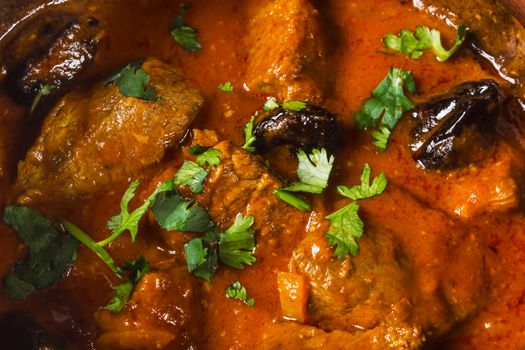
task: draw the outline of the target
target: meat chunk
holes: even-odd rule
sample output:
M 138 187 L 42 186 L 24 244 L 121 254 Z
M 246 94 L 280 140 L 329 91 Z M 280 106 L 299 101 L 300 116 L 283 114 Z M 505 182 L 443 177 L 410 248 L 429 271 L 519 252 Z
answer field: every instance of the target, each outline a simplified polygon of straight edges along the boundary
M 104 86 L 100 84 L 87 93 L 72 92 L 64 97 L 45 119 L 41 134 L 27 155 L 24 161 L 20 163 L 17 184 L 25 192 L 20 201 L 37 200 L 43 196 L 56 196 L 63 199 L 75 199 L 102 189 L 113 182 L 136 176 L 144 168 L 161 160 L 166 150 L 178 144 L 203 104 L 203 99 L 199 92 L 187 85 L 173 67 L 154 59 L 149 59 L 141 66 L 151 77 L 150 81 L 160 97 L 159 101 L 149 102 L 132 97 L 123 96 L 116 85 Z M 45 192 L 51 188 L 53 193 Z
M 296 250 L 289 266 L 291 271 L 305 275 L 310 281 L 311 296 L 309 310 L 312 322 L 327 331 L 338 329 L 354 333 L 385 328 L 399 328 L 420 329 L 420 341 L 426 338 L 433 339 L 447 333 L 452 326 L 476 312 L 483 302 L 485 293 L 483 251 L 474 232 L 452 220 L 442 213 L 423 207 L 409 195 L 389 183 L 389 189 L 380 198 L 362 202 L 362 216 L 367 224 L 365 237 L 360 241 L 360 251 L 358 255 L 341 261 L 333 257 L 332 250 L 328 247 L 323 231 L 308 235 Z M 411 225 L 406 226 L 406 217 L 410 217 Z
M 114 314 L 106 310 L 99 310 L 96 315 L 96 321 L 103 333 L 97 341 L 97 348 L 103 350 L 134 349 L 162 349 L 169 345 L 171 349 L 191 349 L 196 347 L 199 318 L 198 288 L 190 283 L 190 278 L 185 268 L 171 268 L 166 270 L 148 273 L 140 280 L 124 310 L 118 314 Z
M 205 183 L 203 193 L 196 197 L 197 201 L 207 209 L 212 219 L 217 223 L 226 227 L 232 224 L 236 214 L 240 212 L 246 215 L 251 215 L 255 217 L 255 229 L 263 236 L 274 234 L 286 235 L 290 230 L 287 224 L 302 219 L 302 215 L 298 215 L 296 211 L 273 195 L 273 191 L 283 186 L 282 182 L 268 170 L 260 158 L 237 147 L 228 141 L 223 141 L 212 146 L 221 152 L 222 165 L 211 168 Z M 195 138 L 193 144 L 210 145 L 206 140 Z M 206 136 L 200 133 L 196 135 Z
M 326 56 L 325 39 L 319 13 L 308 0 L 273 0 L 257 4 L 255 14 L 250 20 L 246 43 L 249 50 L 247 60 L 246 83 L 251 92 L 260 94 L 271 95 L 281 100 L 301 100 L 313 102 L 319 102 L 324 95 L 326 71 L 325 54 Z
M 81 73 L 94 59 L 98 49 L 98 43 L 104 34 L 98 19 L 87 17 L 80 17 L 70 14 L 52 13 L 38 16 L 32 21 L 27 26 L 14 40 L 7 52 L 6 63 L 8 72 L 7 77 L 10 92 L 15 94 L 15 97 L 29 104 L 44 85 L 51 85 L 55 87 L 55 93 L 59 92 Z
M 265 330 L 265 334 L 262 341 L 254 347 L 257 350 L 276 350 L 280 349 L 293 350 L 315 350 L 326 349 L 335 350 L 358 349 L 383 350 L 387 349 L 404 350 L 420 349 L 423 345 L 424 340 L 419 329 L 408 326 L 390 327 L 379 327 L 371 331 L 358 333 L 351 333 L 339 330 L 330 332 L 326 332 L 318 328 L 287 322 L 289 323 L 272 325 Z

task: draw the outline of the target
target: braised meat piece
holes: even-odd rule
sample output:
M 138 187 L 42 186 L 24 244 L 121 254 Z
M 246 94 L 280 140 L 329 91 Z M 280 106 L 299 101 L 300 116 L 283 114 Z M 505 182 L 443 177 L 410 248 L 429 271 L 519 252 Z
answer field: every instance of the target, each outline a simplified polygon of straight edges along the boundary
M 443 95 L 437 97 L 426 103 L 418 105 L 412 112 L 412 116 L 415 121 L 415 126 L 411 133 L 411 142 L 410 146 L 417 164 L 425 169 L 448 168 L 456 168 L 468 165 L 486 159 L 487 151 L 494 143 L 497 118 L 501 111 L 502 95 L 498 84 L 492 80 L 482 80 L 484 81 L 463 83 Z
M 324 230 L 309 234 L 297 248 L 290 262 L 290 272 L 303 274 L 310 282 L 309 314 L 311 322 L 328 331 L 337 329 L 355 333 L 383 328 L 397 328 L 401 326 L 421 330 L 420 339 L 433 339 L 446 333 L 457 323 L 475 313 L 483 303 L 485 292 L 483 251 L 478 241 L 479 237 L 467 227 L 453 221 L 441 212 L 426 208 L 405 192 L 390 184 L 388 190 L 377 199 L 362 202 L 361 214 L 367 224 L 366 233 L 359 243 L 359 255 L 342 260 L 336 259 L 324 236 Z M 406 226 L 406 217 L 410 217 L 411 225 Z M 415 210 L 419 215 L 413 216 Z
M 198 285 L 192 285 L 186 267 L 181 267 L 148 273 L 139 282 L 125 308 L 118 315 L 106 310 L 97 311 L 96 317 L 97 323 L 103 333 L 97 341 L 97 349 L 105 350 L 134 349 L 194 349 L 199 335 L 197 326 L 200 321 L 199 308 Z
M 300 149 L 310 152 L 312 148 L 325 148 L 333 153 L 338 142 L 339 128 L 337 122 L 336 116 L 325 109 L 317 106 L 309 105 L 306 108 L 299 111 L 287 110 L 283 108 L 278 108 L 273 110 L 262 116 L 256 123 L 254 127 L 253 134 L 256 138 L 255 146 L 258 152 L 262 153 L 270 150 L 275 147 L 284 146 L 288 147 L 290 151 L 294 153 Z
M 17 183 L 24 193 L 20 201 L 25 202 L 38 199 L 45 194 L 63 199 L 74 199 L 102 189 L 113 182 L 136 176 L 144 168 L 160 161 L 163 157 L 166 150 L 178 144 L 203 104 L 203 99 L 199 92 L 185 83 L 175 68 L 154 59 L 149 59 L 142 66 L 145 72 L 150 75 L 150 84 L 156 89 L 160 99 L 153 103 L 136 98 L 123 96 L 115 84 L 108 86 L 99 84 L 87 93 L 72 92 L 62 98 L 44 121 L 41 134 L 19 167 Z M 49 194 L 48 188 L 52 188 L 54 193 Z
M 58 13 L 52 13 L 39 16 L 28 24 L 25 29 L 15 39 L 12 43 L 5 61 L 8 70 L 7 79 L 10 92 L 15 94 L 17 98 L 25 102 L 30 103 L 43 86 L 49 85 L 55 87 L 55 93 L 59 92 L 66 85 L 77 77 L 94 59 L 97 52 L 99 42 L 104 34 L 101 25 L 97 19 L 89 17 L 78 17 L 74 15 Z
M 319 13 L 308 0 L 274 0 L 266 2 L 253 2 L 255 9 L 254 14 L 249 23 L 249 28 L 245 41 L 248 48 L 246 79 L 247 85 L 250 91 L 259 94 L 271 95 L 280 100 L 300 100 L 314 102 L 318 102 L 323 98 L 326 82 L 326 55 L 325 38 Z

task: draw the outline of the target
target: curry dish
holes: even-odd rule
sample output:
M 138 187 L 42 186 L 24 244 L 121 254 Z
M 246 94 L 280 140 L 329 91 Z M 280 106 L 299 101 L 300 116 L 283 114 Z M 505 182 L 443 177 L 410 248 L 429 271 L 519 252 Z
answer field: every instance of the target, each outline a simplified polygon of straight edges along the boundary
M 0 329 L 2 349 L 525 349 L 525 218 L 523 200 L 525 161 L 525 29 L 501 2 L 488 0 L 372 0 L 368 1 L 250 0 L 126 1 L 122 0 L 18 1 L 4 0 L 0 10 L 0 175 L 1 194 Z

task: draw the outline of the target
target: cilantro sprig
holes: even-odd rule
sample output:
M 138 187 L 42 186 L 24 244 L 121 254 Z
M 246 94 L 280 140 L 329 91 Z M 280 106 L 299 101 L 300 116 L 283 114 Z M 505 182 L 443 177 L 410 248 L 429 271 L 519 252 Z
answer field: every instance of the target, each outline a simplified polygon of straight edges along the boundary
M 187 51 L 192 53 L 200 50 L 202 47 L 198 40 L 196 36 L 196 29 L 185 25 L 184 22 L 185 13 L 189 8 L 188 4 L 182 2 L 180 12 L 171 23 L 171 29 L 170 33 L 174 40 L 179 44 Z
M 234 88 L 230 81 L 226 81 L 225 83 L 222 83 L 218 85 L 218 89 L 223 92 L 233 92 Z
M 175 184 L 191 188 L 192 192 L 196 194 L 201 193 L 203 189 L 203 184 L 208 174 L 208 172 L 197 164 L 191 161 L 186 160 L 176 174 L 174 180 Z
M 38 289 L 45 288 L 66 274 L 70 267 L 76 259 L 79 244 L 74 238 L 66 234 L 59 234 L 50 220 L 34 210 L 24 206 L 10 205 L 5 207 L 3 219 L 5 223 L 12 227 L 18 236 L 28 248 L 28 256 L 24 259 L 17 261 L 5 279 L 4 292 L 8 297 L 16 299 L 23 299 Z
M 255 300 L 252 298 L 248 298 L 248 294 L 246 289 L 238 280 L 234 280 L 225 290 L 226 297 L 232 299 L 239 300 L 241 301 L 250 307 L 253 307 L 255 304 Z
M 335 248 L 334 255 L 342 260 L 348 255 L 357 256 L 359 249 L 358 242 L 364 234 L 364 224 L 358 214 L 360 206 L 357 201 L 373 197 L 383 193 L 387 185 L 387 179 L 383 172 L 381 173 L 370 182 L 371 169 L 366 163 L 361 175 L 361 184 L 354 186 L 338 186 L 338 192 L 342 195 L 354 201 L 324 218 L 330 221 L 330 229 L 325 235 L 330 246 Z
M 465 40 L 467 35 L 467 28 L 464 24 L 460 24 L 457 29 L 456 35 L 453 46 L 447 51 L 443 46 L 441 38 L 441 34 L 438 30 L 423 26 L 419 26 L 415 28 L 414 32 L 404 29 L 400 31 L 399 36 L 392 34 L 387 34 L 383 40 L 386 47 L 409 56 L 413 59 L 418 59 L 423 55 L 423 51 L 431 49 L 435 55 L 438 61 L 443 62 L 449 59 L 461 46 Z
M 195 161 L 201 166 L 216 166 L 221 164 L 221 159 L 222 153 L 218 150 L 212 147 L 206 147 L 199 145 L 195 145 L 190 148 L 189 154 L 196 157 Z
M 372 131 L 373 144 L 381 150 L 384 151 L 387 147 L 390 134 L 399 120 L 405 112 L 414 108 L 415 106 L 405 95 L 404 89 L 411 93 L 416 93 L 416 87 L 414 79 L 411 72 L 393 67 L 391 67 L 388 74 L 373 91 L 370 98 L 366 100 L 361 110 L 356 113 L 354 118 L 359 128 L 363 129 L 368 128 L 378 128 Z
M 159 98 L 156 89 L 152 86 L 148 85 L 150 77 L 141 67 L 143 63 L 142 61 L 133 61 L 128 64 L 104 81 L 105 86 L 115 83 L 118 87 L 121 94 L 125 96 L 138 98 L 147 101 L 157 101 Z
M 30 109 L 30 113 L 33 113 L 36 108 L 44 96 L 47 96 L 54 92 L 57 88 L 55 85 L 43 85 L 36 95 L 33 101 Z
M 285 101 L 281 103 L 280 103 L 274 98 L 269 98 L 264 104 L 263 106 L 263 110 L 268 112 L 277 108 L 281 107 L 286 110 L 299 112 L 300 111 L 306 108 L 307 108 L 307 104 L 305 102 L 301 101 Z
M 245 141 L 241 148 L 249 152 L 254 152 L 256 148 L 252 145 L 255 143 L 256 139 L 254 135 L 253 136 L 253 131 L 255 119 L 257 117 L 258 113 L 256 112 L 250 119 L 245 126 L 244 130 L 245 140 Z

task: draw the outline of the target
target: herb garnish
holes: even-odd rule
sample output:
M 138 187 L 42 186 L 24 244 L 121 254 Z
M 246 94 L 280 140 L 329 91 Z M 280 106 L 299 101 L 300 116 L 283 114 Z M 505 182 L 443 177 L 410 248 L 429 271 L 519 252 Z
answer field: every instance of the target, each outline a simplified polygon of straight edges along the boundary
M 185 2 L 181 6 L 181 10 L 177 17 L 172 21 L 171 26 L 171 35 L 175 41 L 181 45 L 186 51 L 191 52 L 195 52 L 203 48 L 197 39 L 196 34 L 196 29 L 188 26 L 184 25 L 184 18 L 185 14 L 189 7 Z
M 370 185 L 370 167 L 366 163 L 361 175 L 361 185 L 353 186 L 338 186 L 338 193 L 355 201 L 345 206 L 324 218 L 331 222 L 330 228 L 326 235 L 328 242 L 331 247 L 335 247 L 334 255 L 342 260 L 349 254 L 356 256 L 359 250 L 358 243 L 363 234 L 364 228 L 364 224 L 358 214 L 359 206 L 357 200 L 369 198 L 381 194 L 385 189 L 387 185 L 387 179 L 383 172 L 372 180 L 372 185 Z
M 135 97 L 147 101 L 156 101 L 160 98 L 157 95 L 156 89 L 152 86 L 148 85 L 150 77 L 141 67 L 143 63 L 142 61 L 133 61 L 114 74 L 104 81 L 105 86 L 113 83 L 117 84 L 119 90 L 122 95 L 130 97 Z
M 235 281 L 225 289 L 225 293 L 227 298 L 229 298 L 242 301 L 243 302 L 250 307 L 253 307 L 256 301 L 252 298 L 248 299 L 247 292 L 246 288 L 237 280 L 233 280 Z
M 270 111 L 275 109 L 281 107 L 286 110 L 299 112 L 300 111 L 306 108 L 307 108 L 307 104 L 305 102 L 301 101 L 286 101 L 282 103 L 277 102 L 275 98 L 270 98 L 264 103 L 263 108 L 264 111 Z
M 23 299 L 38 289 L 47 287 L 66 273 L 76 258 L 79 245 L 77 241 L 67 234 L 59 234 L 51 222 L 47 218 L 30 208 L 17 205 L 10 205 L 5 207 L 3 221 L 13 228 L 18 236 L 28 248 L 29 253 L 26 259 L 17 261 L 13 267 L 12 272 L 6 277 L 4 289 L 6 295 L 11 298 L 18 299 Z
M 372 132 L 373 144 L 381 150 L 385 150 L 387 146 L 390 134 L 394 127 L 405 112 L 415 107 L 413 103 L 405 96 L 403 88 L 406 88 L 409 93 L 416 93 L 416 87 L 414 79 L 411 72 L 396 68 L 391 67 L 388 74 L 378 86 L 373 91 L 370 98 L 366 100 L 361 110 L 356 113 L 354 118 L 360 128 L 378 128 Z
M 290 205 L 301 211 L 305 212 L 311 210 L 311 205 L 305 201 L 291 193 L 283 190 L 282 189 L 278 189 L 273 192 L 274 195 L 281 200 Z
M 189 151 L 190 155 L 196 156 L 196 162 L 201 166 L 205 166 L 206 164 L 210 166 L 216 166 L 221 164 L 221 158 L 222 153 L 218 150 L 212 147 L 206 147 L 198 145 L 193 145 Z
M 230 81 L 227 81 L 227 82 L 219 84 L 218 87 L 219 90 L 223 92 L 233 92 L 234 89 L 233 86 Z
M 252 145 L 256 140 L 255 136 L 253 134 L 254 123 L 256 116 L 257 118 L 258 113 L 256 112 L 250 119 L 246 125 L 245 126 L 244 132 L 245 136 L 245 142 L 242 146 L 242 150 L 243 149 L 250 152 L 254 152 L 256 148 Z
M 33 113 L 42 98 L 42 97 L 50 95 L 51 93 L 55 91 L 57 87 L 53 85 L 45 85 L 41 87 L 34 99 L 30 109 L 30 113 Z
M 300 182 L 296 182 L 284 188 L 285 191 L 313 193 L 318 194 L 322 192 L 328 185 L 328 181 L 334 162 L 334 157 L 328 155 L 327 151 L 323 148 L 319 149 L 313 149 L 311 154 L 306 154 L 303 150 L 299 150 L 297 154 L 298 160 L 299 161 L 297 173 Z
M 175 184 L 191 188 L 192 192 L 196 194 L 201 193 L 203 189 L 203 183 L 207 176 L 208 172 L 195 163 L 191 161 L 186 160 L 176 174 L 174 180 Z
M 448 50 L 444 49 L 441 40 L 441 34 L 438 30 L 429 28 L 425 26 L 416 27 L 414 33 L 406 29 L 401 30 L 399 36 L 391 34 L 387 34 L 383 41 L 384 41 L 385 46 L 395 51 L 408 55 L 413 59 L 417 59 L 422 56 L 424 50 L 431 49 L 436 56 L 439 62 L 443 62 L 450 58 L 460 47 L 464 41 L 467 35 L 467 29 L 464 24 L 460 24 L 457 29 L 454 45 Z
M 219 257 L 221 261 L 228 266 L 239 269 L 243 269 L 245 265 L 252 265 L 256 260 L 254 254 L 255 242 L 254 235 L 255 233 L 252 227 L 254 223 L 254 218 L 251 216 L 244 216 L 240 213 L 238 213 L 233 224 L 222 234 L 220 235 L 219 242 Z
M 206 211 L 202 206 L 194 205 L 192 201 L 183 199 L 181 195 L 175 189 L 174 191 L 158 194 L 152 207 L 152 211 L 157 221 L 162 228 L 168 230 L 191 232 L 197 232 L 202 233 L 211 227 L 211 221 Z

